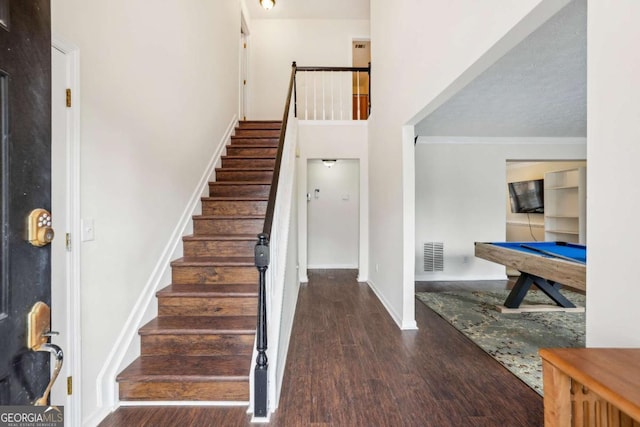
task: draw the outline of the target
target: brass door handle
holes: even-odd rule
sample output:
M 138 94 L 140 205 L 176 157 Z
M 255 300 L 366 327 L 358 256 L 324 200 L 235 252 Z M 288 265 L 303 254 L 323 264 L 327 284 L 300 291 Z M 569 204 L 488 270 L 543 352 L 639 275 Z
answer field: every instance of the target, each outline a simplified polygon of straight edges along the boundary
M 27 346 L 30 350 L 48 352 L 54 355 L 56 359 L 56 364 L 48 385 L 41 397 L 35 400 L 34 405 L 41 406 L 47 405 L 48 398 L 52 387 L 62 367 L 64 358 L 62 349 L 58 346 L 48 342 L 50 336 L 59 334 L 50 330 L 50 324 L 51 314 L 49 306 L 42 302 L 37 302 L 32 308 L 28 316 Z
M 48 401 L 49 395 L 62 367 L 64 358 L 62 349 L 58 346 L 54 344 L 49 343 L 45 343 L 35 350 L 33 351 L 41 351 L 50 352 L 56 359 L 56 364 L 48 385 L 43 394 L 40 398 L 36 399 L 34 403 L 35 406 L 44 406 L 48 405 Z

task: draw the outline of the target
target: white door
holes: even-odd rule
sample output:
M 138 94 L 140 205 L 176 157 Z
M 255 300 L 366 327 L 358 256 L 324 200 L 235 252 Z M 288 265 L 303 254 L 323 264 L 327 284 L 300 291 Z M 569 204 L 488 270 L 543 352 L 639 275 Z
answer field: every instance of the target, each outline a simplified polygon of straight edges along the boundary
M 308 219 L 308 269 L 317 269 L 335 268 L 344 269 L 357 269 L 359 265 L 359 160 L 337 159 L 335 163 L 319 160 L 309 160 L 307 171 L 308 177 L 307 181 L 309 198 L 307 211 Z

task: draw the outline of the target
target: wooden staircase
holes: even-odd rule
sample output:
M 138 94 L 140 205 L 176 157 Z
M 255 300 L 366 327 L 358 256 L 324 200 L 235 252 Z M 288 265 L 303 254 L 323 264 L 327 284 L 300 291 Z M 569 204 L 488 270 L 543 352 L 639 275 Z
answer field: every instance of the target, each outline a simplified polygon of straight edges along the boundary
M 253 253 L 258 233 L 262 232 L 280 132 L 281 122 L 261 121 L 246 121 L 240 123 L 222 160 L 222 167 L 216 169 L 216 181 L 208 183 L 210 196 L 202 199 L 202 214 L 194 217 L 194 235 L 183 237 L 184 257 L 172 262 L 172 284 L 158 292 L 158 316 L 139 329 L 141 340 L 141 356 L 118 375 L 120 400 L 131 401 L 249 401 L 249 375 L 256 329 L 258 286 L 258 276 Z

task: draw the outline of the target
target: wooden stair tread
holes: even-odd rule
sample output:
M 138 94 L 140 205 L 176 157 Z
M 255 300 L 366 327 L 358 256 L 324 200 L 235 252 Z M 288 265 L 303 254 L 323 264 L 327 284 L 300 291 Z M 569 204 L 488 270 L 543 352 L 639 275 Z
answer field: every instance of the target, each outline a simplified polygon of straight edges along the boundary
M 212 381 L 245 381 L 249 379 L 251 355 L 192 356 L 169 355 L 171 356 L 141 356 L 135 360 L 117 376 L 117 381 L 131 381 L 142 382 L 165 381 L 193 382 Z
M 255 266 L 255 262 L 253 257 L 182 257 L 171 262 L 172 266 L 178 265 L 179 266 L 251 266 L 249 265 Z
M 244 168 L 232 167 L 234 168 L 228 167 L 225 167 L 221 168 L 216 168 L 216 172 L 223 171 L 237 171 L 241 172 L 254 171 L 264 171 L 273 172 L 275 168 L 271 167 L 270 168 L 266 167 L 250 167 Z
M 159 297 L 202 297 L 209 298 L 216 297 L 220 298 L 258 296 L 257 284 L 219 284 L 215 286 L 196 284 L 184 284 L 180 285 L 170 285 L 162 289 L 155 294 Z
M 228 155 L 222 156 L 222 159 L 233 160 L 255 160 L 264 159 L 271 160 L 275 158 L 275 156 L 271 156 L 262 154 L 245 154 L 241 155 Z M 251 146 L 254 147 L 258 147 L 259 149 L 259 146 Z M 272 148 L 274 147 L 270 147 L 268 148 Z
M 201 200 L 204 201 L 268 201 L 270 197 L 262 196 L 210 196 L 208 197 L 202 197 Z
M 208 183 L 211 185 L 269 185 L 273 182 L 270 180 L 264 180 L 262 181 L 215 181 Z
M 233 140 L 244 139 L 249 139 L 253 140 L 258 139 L 274 141 L 279 141 L 279 136 L 267 136 L 261 135 L 263 136 L 257 135 L 232 135 L 231 138 L 232 142 Z
M 266 217 L 263 215 L 195 215 L 192 219 L 209 220 L 222 220 L 220 219 L 229 220 L 238 220 L 249 219 L 247 220 L 256 219 L 263 219 Z
M 189 235 L 183 237 L 183 241 L 236 241 L 253 240 L 257 242 L 257 234 L 201 234 L 197 235 Z
M 209 317 L 201 316 L 160 316 L 150 321 L 139 329 L 139 335 L 162 335 L 185 334 L 239 334 L 248 335 L 256 333 L 256 316 L 213 316 Z

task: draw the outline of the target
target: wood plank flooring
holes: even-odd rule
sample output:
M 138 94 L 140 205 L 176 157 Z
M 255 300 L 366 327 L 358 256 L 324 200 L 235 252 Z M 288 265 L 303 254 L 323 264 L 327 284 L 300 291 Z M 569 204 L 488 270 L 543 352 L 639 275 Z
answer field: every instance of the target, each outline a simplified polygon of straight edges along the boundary
M 451 326 L 421 303 L 416 302 L 417 331 L 400 331 L 369 287 L 356 282 L 356 272 L 343 270 L 310 271 L 310 283 L 301 286 L 280 404 L 270 423 L 275 426 L 497 426 L 543 426 L 542 398 Z M 122 407 L 105 419 L 100 426 L 245 426 L 251 424 L 245 408 L 187 407 Z

